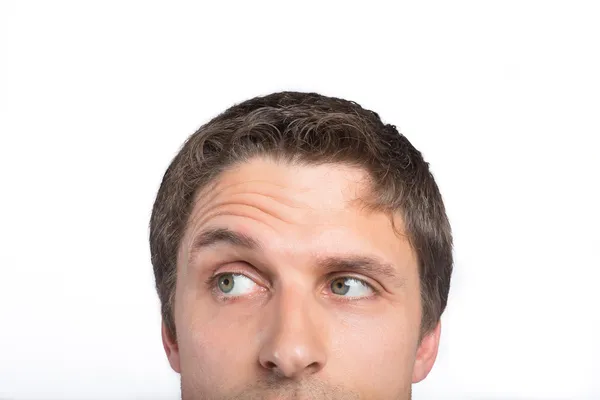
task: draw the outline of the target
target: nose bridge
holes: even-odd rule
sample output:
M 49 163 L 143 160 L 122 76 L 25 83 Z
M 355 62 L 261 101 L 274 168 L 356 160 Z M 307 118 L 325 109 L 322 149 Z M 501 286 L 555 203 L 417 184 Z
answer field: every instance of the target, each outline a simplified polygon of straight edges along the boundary
M 264 338 L 259 357 L 259 361 L 262 366 L 288 378 L 292 378 L 316 372 L 323 368 L 326 362 L 326 333 L 323 329 L 318 305 L 316 300 L 310 291 L 304 291 L 296 286 L 292 285 L 278 291 L 272 300 L 272 307 L 265 316 L 265 323 L 268 334 Z
M 316 315 L 314 315 L 315 301 L 310 294 L 304 292 L 295 287 L 281 292 L 275 308 L 277 309 L 275 316 L 277 320 L 275 324 L 279 335 L 281 339 L 291 340 L 295 337 L 300 339 L 300 334 L 305 334 L 309 337 L 312 336 Z M 293 333 L 292 337 L 288 336 Z

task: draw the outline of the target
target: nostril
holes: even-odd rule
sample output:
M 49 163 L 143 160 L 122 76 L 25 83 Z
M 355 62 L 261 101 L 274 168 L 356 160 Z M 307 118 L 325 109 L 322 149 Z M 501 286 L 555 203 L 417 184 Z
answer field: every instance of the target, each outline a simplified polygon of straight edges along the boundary
M 264 368 L 269 369 L 273 369 L 277 368 L 277 366 L 274 362 L 270 361 L 266 361 L 264 364 Z
M 314 373 L 314 372 L 318 372 L 321 368 L 321 364 L 318 362 L 314 362 L 310 364 L 306 367 L 306 371 L 307 370 Z

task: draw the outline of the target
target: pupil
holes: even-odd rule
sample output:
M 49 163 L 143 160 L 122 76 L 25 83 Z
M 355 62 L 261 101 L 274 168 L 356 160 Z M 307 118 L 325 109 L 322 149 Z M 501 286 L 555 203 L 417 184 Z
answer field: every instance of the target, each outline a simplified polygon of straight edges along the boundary
M 332 283 L 332 288 L 333 292 L 339 295 L 344 295 L 349 291 L 350 287 L 345 283 L 346 279 L 347 278 L 342 278 Z
M 233 290 L 234 282 L 231 274 L 226 274 L 228 275 L 222 276 L 219 280 L 219 281 L 218 285 L 221 291 L 225 293 L 228 293 Z

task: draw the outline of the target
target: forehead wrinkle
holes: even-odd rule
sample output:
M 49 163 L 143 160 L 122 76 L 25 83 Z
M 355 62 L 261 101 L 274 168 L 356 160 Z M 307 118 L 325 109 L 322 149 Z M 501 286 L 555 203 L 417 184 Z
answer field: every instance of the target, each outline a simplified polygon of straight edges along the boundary
M 326 170 L 323 175 L 319 175 L 311 181 L 309 186 L 290 186 L 289 177 L 282 183 L 266 179 L 243 179 L 238 175 L 243 174 L 242 170 L 246 167 L 251 170 L 256 166 L 255 162 L 261 160 L 251 160 L 240 164 L 236 164 L 223 171 L 196 194 L 192 210 L 196 208 L 197 204 L 202 201 L 207 203 L 239 186 L 253 184 L 262 184 L 260 188 L 267 193 L 257 193 L 275 200 L 292 208 L 299 208 L 303 207 L 315 209 L 306 202 L 297 201 L 293 197 L 313 191 L 326 192 L 330 193 L 334 190 L 339 190 L 342 198 L 334 197 L 328 204 L 338 201 L 344 205 L 340 208 L 353 207 L 355 201 L 362 197 L 359 193 L 370 192 L 365 182 L 369 177 L 366 171 L 355 167 L 338 164 L 313 167 L 317 168 L 326 167 L 337 167 L 334 171 Z M 314 179 L 321 181 L 323 176 L 330 177 L 334 173 L 334 185 L 316 188 L 313 184 Z M 269 186 L 278 188 L 282 191 L 291 192 L 295 195 L 286 199 L 285 196 L 277 196 Z M 295 165 L 282 165 L 276 164 L 269 167 L 279 169 L 292 169 Z M 340 177 L 340 169 L 349 173 L 342 173 Z M 307 168 L 303 164 L 297 168 Z M 255 187 L 249 194 L 257 191 Z M 328 183 L 330 178 L 325 179 Z M 225 183 L 229 180 L 234 182 Z M 341 207 L 330 207 L 338 209 Z
M 209 203 L 201 205 L 199 209 L 194 210 L 188 226 L 188 236 L 186 241 L 188 254 L 191 248 L 192 242 L 197 232 L 211 223 L 212 220 L 219 216 L 229 216 L 252 220 L 258 224 L 268 227 L 275 236 L 277 231 L 273 222 L 281 222 L 290 225 L 299 224 L 299 222 L 295 222 L 283 217 L 278 213 L 273 213 L 266 208 L 255 204 L 248 204 L 247 201 L 243 203 L 230 199 L 216 203 Z M 274 218 L 258 218 L 257 214 L 267 215 Z
M 326 196 L 317 196 L 317 206 L 296 200 L 293 195 L 297 193 L 318 192 L 323 190 L 316 187 L 291 187 L 287 185 L 267 180 L 255 179 L 248 181 L 242 180 L 244 174 L 238 169 L 227 170 L 217 179 L 198 192 L 190 216 L 188 227 L 192 232 L 197 231 L 198 227 L 205 226 L 210 220 L 221 215 L 228 215 L 250 219 L 267 226 L 273 231 L 275 227 L 270 219 L 256 218 L 259 212 L 289 225 L 317 225 L 328 224 L 322 217 L 332 216 L 326 213 L 319 218 L 319 213 L 333 210 L 351 212 L 357 216 L 365 216 L 364 211 L 368 214 L 376 210 L 369 210 L 362 207 L 356 207 L 356 202 L 365 188 L 355 176 L 345 176 L 345 183 L 336 179 L 337 183 L 327 187 L 324 191 L 332 193 L 332 197 Z M 306 219 L 305 213 L 295 218 L 289 218 L 289 212 L 284 208 L 297 209 L 306 209 L 307 212 L 316 211 L 317 219 Z M 270 200 L 265 208 L 262 203 L 257 204 L 261 198 Z M 251 191 L 235 190 L 245 186 L 250 186 Z M 291 192 L 291 196 L 279 195 L 277 189 L 281 189 L 280 193 Z M 244 196 L 250 197 L 250 205 L 247 199 L 237 200 Z M 277 204 L 274 209 L 268 205 L 273 203 Z M 341 197 L 336 193 L 330 192 L 340 190 Z M 333 172 L 329 171 L 326 175 L 330 176 Z
M 292 208 L 275 200 L 269 196 L 265 196 L 259 193 L 238 193 L 231 196 L 225 196 L 225 199 L 213 204 L 207 203 L 204 211 L 202 208 L 195 213 L 199 216 L 197 224 L 203 224 L 208 219 L 220 215 L 230 215 L 239 214 L 246 215 L 246 213 L 240 213 L 240 208 L 243 209 L 255 210 L 261 213 L 288 224 L 301 224 L 301 221 L 295 221 L 287 217 L 288 213 L 280 208 Z M 274 205 L 264 204 L 256 197 L 261 198 L 271 199 Z M 235 211 L 230 210 L 234 207 L 239 210 Z M 292 207 L 299 209 L 302 207 Z
M 274 186 L 284 191 L 291 189 L 295 192 L 308 192 L 313 188 L 291 188 L 287 186 L 264 180 L 247 180 L 230 183 L 224 186 L 221 178 L 220 182 L 216 182 L 210 187 L 205 188 L 199 192 L 194 200 L 193 204 L 192 213 L 200 203 L 209 204 L 217 198 L 222 197 L 240 195 L 255 195 L 268 198 L 288 207 L 299 209 L 303 207 L 311 208 L 308 204 L 294 199 L 294 196 L 277 195 L 273 189 L 269 190 L 268 186 Z M 254 184 L 263 184 L 260 188 L 252 187 L 245 190 L 243 189 L 239 191 L 232 190 L 239 186 L 246 186 Z

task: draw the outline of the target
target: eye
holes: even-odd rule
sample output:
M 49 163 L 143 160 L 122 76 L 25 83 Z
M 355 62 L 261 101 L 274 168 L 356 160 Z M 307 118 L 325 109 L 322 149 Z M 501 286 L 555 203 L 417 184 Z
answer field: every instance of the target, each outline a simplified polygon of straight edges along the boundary
M 342 277 L 333 280 L 330 285 L 330 288 L 333 293 L 340 296 L 349 297 L 369 297 L 374 293 L 374 289 L 367 283 L 359 279 L 350 277 Z
M 257 285 L 253 280 L 242 274 L 230 273 L 225 273 L 227 274 L 222 274 L 217 277 L 217 287 L 220 292 L 225 296 L 239 296 L 251 293 Z

